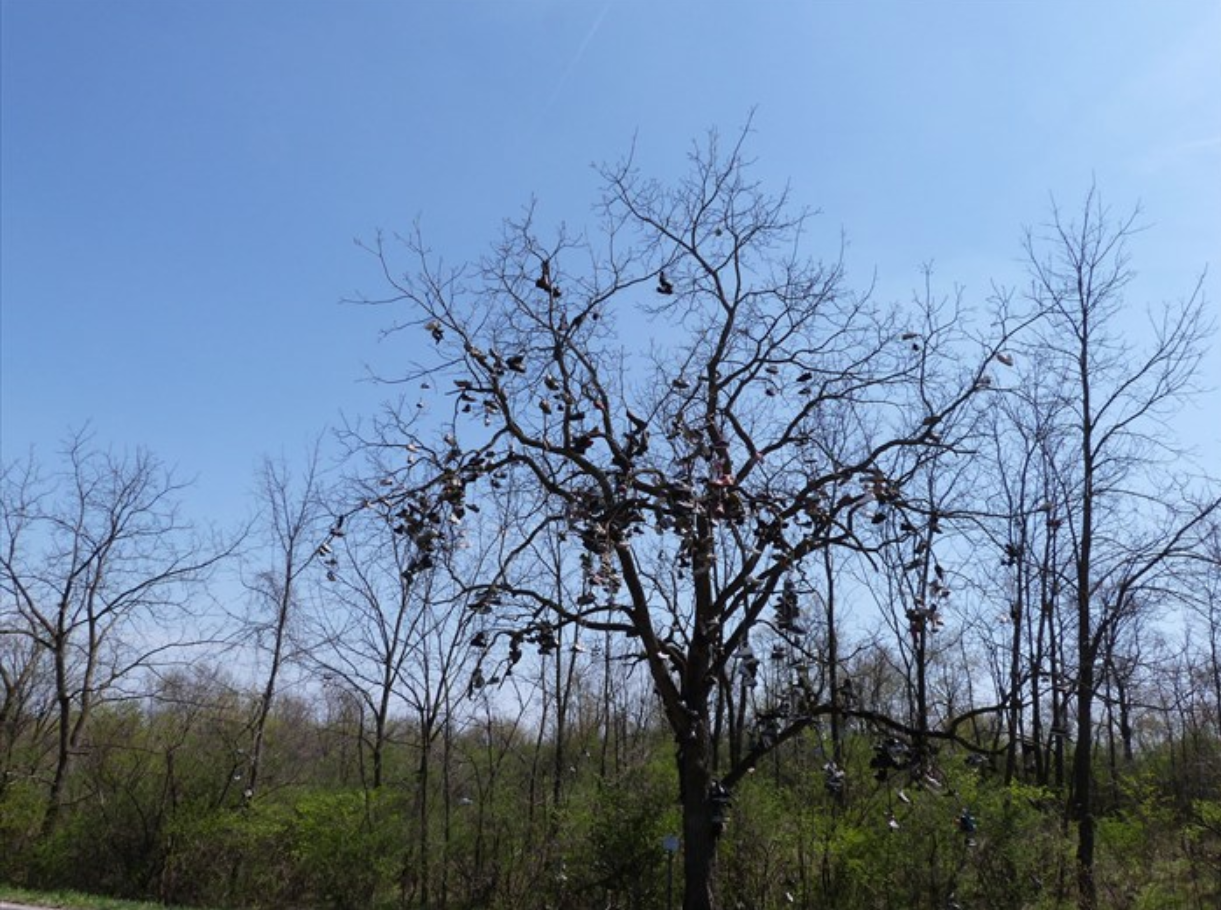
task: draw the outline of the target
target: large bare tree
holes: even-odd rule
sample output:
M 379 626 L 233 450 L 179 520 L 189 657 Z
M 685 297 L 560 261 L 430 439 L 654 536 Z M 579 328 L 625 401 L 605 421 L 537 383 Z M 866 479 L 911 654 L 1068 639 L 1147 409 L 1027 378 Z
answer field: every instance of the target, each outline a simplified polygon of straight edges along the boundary
M 464 579 L 471 610 L 498 619 L 489 643 L 507 647 L 506 670 L 530 643 L 545 655 L 556 652 L 559 627 L 573 624 L 629 642 L 646 668 L 674 738 L 683 822 L 685 908 L 700 910 L 714 906 L 714 857 L 736 784 L 765 754 L 838 707 L 812 684 L 808 669 L 823 656 L 806 651 L 814 587 L 825 574 L 824 550 L 836 548 L 867 555 L 885 547 L 916 548 L 940 527 L 937 509 L 907 482 L 931 461 L 955 453 L 964 414 L 990 384 L 989 373 L 1013 326 L 1002 321 L 990 342 L 967 342 L 958 315 L 926 307 L 892 311 L 847 288 L 841 259 L 811 260 L 803 248 L 810 215 L 756 184 L 741 146 L 746 133 L 726 147 L 715 135 L 692 152 L 689 174 L 672 188 L 641 176 L 632 160 L 605 169 L 596 240 L 561 232 L 543 241 L 529 213 L 507 226 L 500 242 L 480 264 L 448 270 L 430 256 L 418 232 L 403 241 L 410 274 L 399 278 L 398 249 L 379 238 L 373 250 L 407 315 L 398 326 L 429 352 L 398 379 L 423 386 L 426 415 L 395 440 L 403 459 L 382 496 L 398 510 L 407 533 L 426 548 L 458 536 L 475 508 L 498 529 L 501 554 L 483 575 Z M 768 628 L 795 656 L 772 700 L 749 715 L 751 741 L 725 765 L 716 746 L 716 705 L 732 702 L 752 631 Z M 562 541 L 568 582 L 560 586 L 535 556 L 553 534 Z M 912 624 L 935 622 L 935 602 L 915 606 Z M 873 718 L 899 732 L 916 733 L 899 719 Z M 954 735 L 952 722 L 924 737 Z

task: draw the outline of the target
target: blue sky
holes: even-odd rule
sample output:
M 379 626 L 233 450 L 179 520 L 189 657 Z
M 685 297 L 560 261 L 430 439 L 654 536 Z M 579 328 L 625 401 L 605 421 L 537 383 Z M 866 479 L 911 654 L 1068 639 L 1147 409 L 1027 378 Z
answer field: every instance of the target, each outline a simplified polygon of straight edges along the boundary
M 2 0 L 0 151 L 0 458 L 20 457 L 31 445 L 48 456 L 68 429 L 90 421 L 101 443 L 147 446 L 197 483 L 187 507 L 196 520 L 231 524 L 247 511 L 254 467 L 264 454 L 292 456 L 341 414 L 368 415 L 391 390 L 363 381 L 368 366 L 387 373 L 411 358 L 412 337 L 377 338 L 394 313 L 341 305 L 341 298 L 383 290 L 375 265 L 351 241 L 420 221 L 433 248 L 453 262 L 479 254 L 506 218 L 537 196 L 542 224 L 585 222 L 598 184 L 589 164 L 622 156 L 635 136 L 643 168 L 662 178 L 681 173 L 689 144 L 713 125 L 733 132 L 756 107 L 754 148 L 761 178 L 823 212 L 816 239 L 832 254 L 841 228 L 849 237 L 849 279 L 864 285 L 876 270 L 882 295 L 905 298 L 930 260 L 945 288 L 964 284 L 968 300 L 982 301 L 992 280 L 1018 282 L 1021 228 L 1044 219 L 1051 194 L 1072 208 L 1095 178 L 1108 201 L 1121 210 L 1141 202 L 1150 228 L 1132 248 L 1140 277 L 1131 294 L 1135 306 L 1183 297 L 1206 265 L 1210 299 L 1221 295 L 1221 1 L 1147 2 L 734 2 L 339 0 Z M 1214 391 L 1185 421 L 1191 441 L 1214 455 L 1221 450 L 1221 398 Z M 1221 388 L 1220 346 L 1207 360 L 1205 382 Z

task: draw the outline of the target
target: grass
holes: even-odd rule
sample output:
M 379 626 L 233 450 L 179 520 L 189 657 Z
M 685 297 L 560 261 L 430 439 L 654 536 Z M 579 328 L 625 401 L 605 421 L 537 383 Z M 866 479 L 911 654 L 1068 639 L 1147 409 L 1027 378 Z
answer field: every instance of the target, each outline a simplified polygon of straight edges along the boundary
M 33 891 L 0 884 L 0 901 L 7 901 L 41 907 L 58 908 L 65 910 L 173 910 L 175 909 L 158 903 L 135 901 L 130 901 L 69 891 Z

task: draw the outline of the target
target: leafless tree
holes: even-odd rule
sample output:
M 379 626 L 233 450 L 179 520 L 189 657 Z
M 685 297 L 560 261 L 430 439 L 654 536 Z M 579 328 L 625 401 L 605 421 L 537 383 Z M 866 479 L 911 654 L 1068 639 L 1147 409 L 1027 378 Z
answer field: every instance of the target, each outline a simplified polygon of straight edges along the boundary
M 1063 514 L 1052 507 L 1059 495 L 1058 468 L 1071 441 L 1063 427 L 1069 408 L 1062 385 L 1044 351 L 1031 344 L 1019 355 L 1022 361 L 1013 368 L 1019 378 L 998 397 L 987 434 L 989 443 L 981 448 L 987 479 L 981 484 L 984 516 L 980 530 L 987 545 L 976 569 L 990 607 L 1007 637 L 1002 646 L 1008 662 L 1001 685 L 1006 697 L 1006 780 L 1018 773 L 1032 773 L 1041 784 L 1064 785 L 1064 746 L 1066 734 L 1066 670 L 1062 656 L 1064 617 L 1060 595 L 1065 586 L 1067 557 L 1062 534 Z
M 54 696 L 55 747 L 48 783 L 44 830 L 54 828 L 65 803 L 70 772 L 95 706 L 142 670 L 168 661 L 193 639 L 192 596 L 215 565 L 232 552 L 233 545 L 202 544 L 180 517 L 177 499 L 184 486 L 146 450 L 126 455 L 95 449 L 90 435 L 80 431 L 66 441 L 60 471 L 44 479 L 32 460 L 4 466 L 0 482 L 0 587 L 4 600 L 3 636 L 18 652 L 32 644 L 42 656 L 39 671 L 49 673 Z
M 810 591 L 827 547 L 868 554 L 930 532 L 937 519 L 907 484 L 927 461 L 955 447 L 956 416 L 988 389 L 987 363 L 1006 343 L 1011 325 L 1001 325 L 992 342 L 965 345 L 960 323 L 934 311 L 903 317 L 846 288 L 842 261 L 812 262 L 801 250 L 809 216 L 754 183 L 740 140 L 725 148 L 715 136 L 692 153 L 690 175 L 671 190 L 641 176 L 631 160 L 605 169 L 598 244 L 560 232 L 553 244 L 539 240 L 531 213 L 507 226 L 501 242 L 478 268 L 447 269 L 431 258 L 418 232 L 404 240 L 413 273 L 403 278 L 382 238 L 374 248 L 396 300 L 411 310 L 399 329 L 414 327 L 436 352 L 399 378 L 426 388 L 439 445 L 420 424 L 397 442 L 436 453 L 432 477 L 399 475 L 387 493 L 430 537 L 454 532 L 473 503 L 497 524 L 503 556 L 486 576 L 464 579 L 474 609 L 493 611 L 504 625 L 511 660 L 526 641 L 553 652 L 559 627 L 573 625 L 628 641 L 647 670 L 676 742 L 683 824 L 686 909 L 712 907 L 714 855 L 735 785 L 764 755 L 834 708 L 798 669 L 786 677 L 786 690 L 736 761 L 722 768 L 714 742 L 716 704 L 733 693 L 734 669 L 753 630 L 769 629 L 798 652 L 807 629 Z M 534 556 L 541 540 L 561 534 L 573 583 L 558 590 Z M 647 355 L 637 340 L 655 338 Z M 437 415 L 436 400 L 453 402 Z
M 252 612 L 245 627 L 253 629 L 256 644 L 266 655 L 265 675 L 251 722 L 249 760 L 245 769 L 244 801 L 249 803 L 257 794 L 263 768 L 268 724 L 287 661 L 293 656 L 291 631 L 299 618 L 305 573 L 319 561 L 330 558 L 328 536 L 343 535 L 342 523 L 335 524 L 326 509 L 319 460 L 319 447 L 316 442 L 307 454 L 299 477 L 295 478 L 285 461 L 264 460 L 258 476 L 258 497 L 262 511 L 256 522 L 256 534 L 266 551 L 260 554 L 266 561 L 247 586 L 252 596 Z
M 1210 522 L 1199 553 L 1188 576 L 1188 590 L 1184 592 L 1190 613 L 1202 629 L 1204 638 L 1202 661 L 1204 686 L 1210 694 L 1212 703 L 1211 710 L 1215 735 L 1221 736 L 1221 520 L 1214 518 Z
M 13 781 L 27 775 L 38 763 L 38 728 L 44 724 L 53 700 L 47 675 L 40 667 L 46 655 L 33 638 L 16 634 L 22 620 L 16 609 L 0 608 L 0 799 Z
M 1055 493 L 1048 504 L 1048 520 L 1059 528 L 1069 567 L 1063 594 L 1070 601 L 1075 629 L 1075 743 L 1071 781 L 1071 808 L 1078 825 L 1077 875 L 1079 907 L 1090 910 L 1098 906 L 1094 878 L 1095 822 L 1093 764 L 1094 712 L 1103 646 L 1138 608 L 1148 590 L 1157 587 L 1171 567 L 1198 548 L 1208 517 L 1219 508 L 1215 496 L 1191 496 L 1186 466 L 1174 460 L 1164 419 L 1191 392 L 1209 328 L 1205 322 L 1200 281 L 1182 302 L 1153 312 L 1143 348 L 1129 344 L 1120 330 L 1125 290 L 1132 279 L 1126 246 L 1136 229 L 1136 213 L 1119 219 L 1103 206 L 1099 193 L 1092 189 L 1074 219 L 1055 211 L 1046 231 L 1028 234 L 1025 247 L 1032 281 L 1030 296 L 1046 317 L 1038 343 L 1046 365 L 1061 382 L 1048 406 L 1057 410 L 1056 429 L 1068 443 L 1056 453 L 1052 471 Z
M 475 521 L 465 521 L 461 536 L 451 537 L 414 504 L 405 503 L 389 493 L 397 471 L 424 472 L 437 464 L 436 453 L 386 442 L 409 423 L 398 408 L 388 408 L 367 438 L 350 428 L 349 440 L 365 463 L 360 469 L 363 478 L 351 480 L 349 500 L 357 502 L 323 545 L 325 572 L 316 573 L 313 602 L 305 635 L 309 643 L 309 666 L 329 686 L 348 692 L 360 707 L 360 739 L 372 765 L 365 785 L 376 790 L 386 783 L 386 755 L 392 734 L 410 745 L 414 766 L 413 834 L 406 845 L 401 881 L 403 901 L 430 907 L 445 891 L 448 868 L 442 861 L 440 881 L 434 880 L 437 817 L 447 833 L 451 809 L 450 744 L 458 722 L 458 703 L 485 684 L 478 657 L 489 647 L 494 633 L 486 627 L 484 613 L 469 609 L 464 587 L 453 580 L 457 572 L 482 573 L 479 561 L 495 554 L 493 548 L 471 545 L 470 537 L 478 533 Z M 396 713 L 406 709 L 406 724 L 394 725 Z

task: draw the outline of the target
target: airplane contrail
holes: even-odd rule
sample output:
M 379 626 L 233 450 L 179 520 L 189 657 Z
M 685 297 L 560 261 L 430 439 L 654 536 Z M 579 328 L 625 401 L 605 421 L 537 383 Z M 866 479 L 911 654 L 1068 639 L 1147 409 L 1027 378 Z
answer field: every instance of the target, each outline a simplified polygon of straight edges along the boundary
M 554 89 L 544 107 L 544 111 L 548 110 L 554 104 L 576 66 L 580 61 L 586 49 L 601 25 L 614 0 L 607 0 L 601 11 L 579 46 L 575 54 L 560 77 Z

